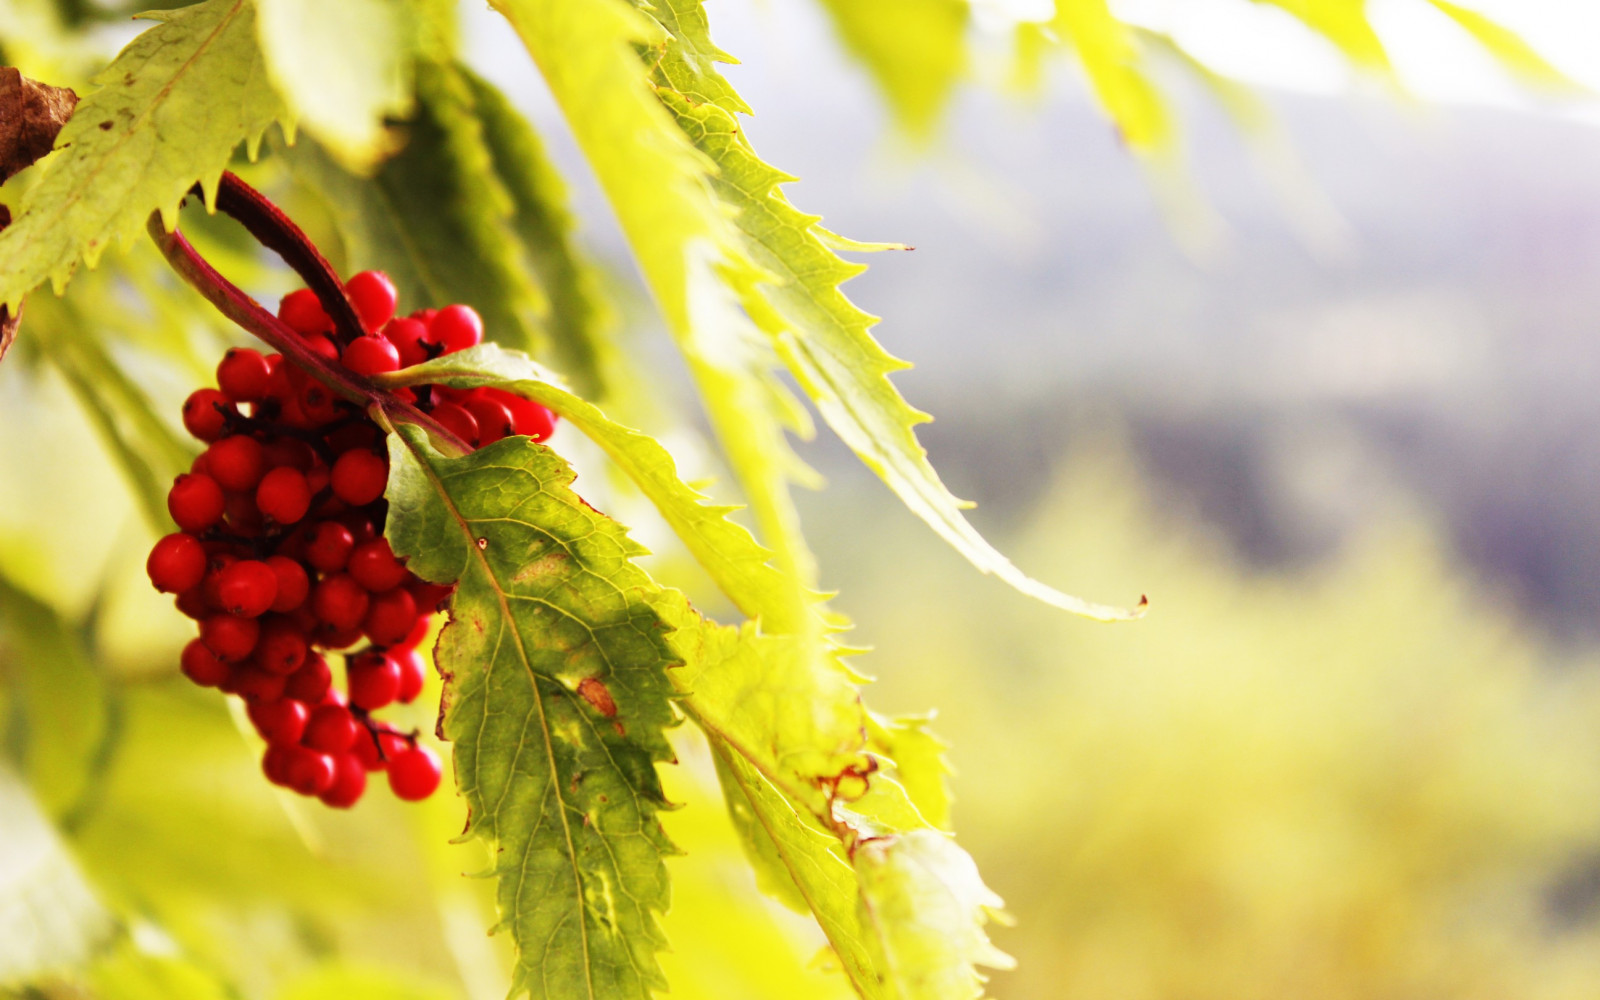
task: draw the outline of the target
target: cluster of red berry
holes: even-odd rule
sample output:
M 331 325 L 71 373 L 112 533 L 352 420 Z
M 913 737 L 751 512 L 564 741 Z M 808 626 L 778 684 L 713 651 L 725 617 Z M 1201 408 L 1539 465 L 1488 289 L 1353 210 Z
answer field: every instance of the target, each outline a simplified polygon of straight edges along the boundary
M 415 699 L 425 683 L 425 665 L 418 648 L 450 589 L 418 579 L 397 559 L 382 534 L 388 467 L 382 431 L 359 407 L 345 401 L 280 355 L 235 347 L 219 363 L 216 389 L 197 389 L 183 405 L 183 425 L 209 446 L 168 494 L 168 509 L 180 530 L 157 541 L 146 565 L 155 588 L 177 595 L 177 608 L 199 622 L 199 636 L 182 651 L 181 669 L 193 682 L 243 697 L 256 729 L 268 744 L 261 766 L 270 781 L 337 807 L 350 807 L 362 796 L 370 771 L 384 770 L 395 795 L 412 801 L 428 797 L 440 782 L 440 761 L 428 747 L 372 717 L 374 710 Z M 340 346 L 330 319 L 311 290 L 299 290 L 283 298 L 278 315 L 315 352 L 362 376 L 395 370 L 481 342 L 481 320 L 470 307 L 456 305 L 395 319 L 396 289 L 382 272 L 363 272 L 350 278 L 345 291 L 366 332 Z M 468 444 L 477 447 L 516 433 L 542 440 L 553 430 L 554 414 L 537 403 L 492 388 L 463 391 L 430 385 L 400 392 Z M 336 687 L 324 651 L 350 650 L 366 639 L 367 647 L 345 653 L 345 690 Z

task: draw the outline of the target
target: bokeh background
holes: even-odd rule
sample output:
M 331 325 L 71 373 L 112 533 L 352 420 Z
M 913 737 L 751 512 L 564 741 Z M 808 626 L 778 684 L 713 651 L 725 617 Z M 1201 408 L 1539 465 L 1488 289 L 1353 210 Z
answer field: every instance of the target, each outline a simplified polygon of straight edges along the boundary
M 950 741 L 958 835 L 1017 921 L 993 936 L 1020 964 L 991 983 L 1003 998 L 1578 998 L 1600 991 L 1600 278 L 1600 106 L 1587 91 L 1531 91 L 1418 1 L 1369 5 L 1395 72 L 1366 74 L 1282 11 L 1225 2 L 1129 2 L 1118 13 L 1176 38 L 1256 101 L 1246 123 L 1206 77 L 1175 59 L 1154 68 L 1176 118 L 1177 140 L 1154 154 L 1128 148 L 1067 60 L 1048 61 L 1031 87 L 1020 85 L 1010 24 L 1028 4 L 976 3 L 968 63 L 948 100 L 892 103 L 840 34 L 840 5 L 715 0 L 708 7 L 718 42 L 745 61 L 726 73 L 757 111 L 748 133 L 765 158 L 804 179 L 789 195 L 846 236 L 911 243 L 915 252 L 878 254 L 849 291 L 884 320 L 879 337 L 918 366 L 898 379 L 911 401 L 938 416 L 922 438 L 953 490 L 979 502 L 974 520 L 1029 573 L 1097 601 L 1153 600 L 1144 622 L 1102 627 L 1060 616 L 973 572 L 826 435 L 801 449 L 830 485 L 800 498 L 825 581 L 854 619 L 879 710 L 939 713 L 935 728 Z M 61 365 L 0 364 L 0 428 L 0 495 L 0 658 L 54 664 L 10 676 L 70 693 L 46 740 L 8 730 L 33 791 L 0 783 L 0 813 L 41 817 L 1 847 L 0 940 L 78 940 L 88 955 L 111 920 L 130 930 L 91 970 L 34 988 L 61 995 L 499 998 L 506 988 L 504 940 L 490 937 L 477 848 L 447 846 L 463 815 L 449 795 L 417 810 L 379 798 L 346 817 L 285 806 L 254 774 L 253 752 L 220 704 L 174 679 L 181 624 L 138 578 L 147 534 L 92 422 L 65 390 Z M 847 997 L 813 927 L 758 894 L 721 810 L 706 750 L 685 729 L 668 788 L 686 806 L 667 821 L 680 844 L 666 970 L 678 997 Z M 683 401 L 688 391 L 597 193 L 525 58 L 498 20 L 468 15 L 475 66 L 525 102 L 572 179 L 587 242 L 608 265 L 643 378 Z M 1600 15 L 1584 0 L 1484 4 L 1576 82 L 1600 86 Z M 191 373 L 150 372 L 175 405 L 218 342 L 131 310 L 130 338 L 171 337 L 194 357 Z M 655 567 L 670 579 L 682 567 L 640 507 L 594 487 L 659 550 Z M 697 426 L 687 405 L 673 442 L 694 466 Z M 71 303 L 35 308 L 45 330 Z M 287 280 L 262 266 L 263 295 Z

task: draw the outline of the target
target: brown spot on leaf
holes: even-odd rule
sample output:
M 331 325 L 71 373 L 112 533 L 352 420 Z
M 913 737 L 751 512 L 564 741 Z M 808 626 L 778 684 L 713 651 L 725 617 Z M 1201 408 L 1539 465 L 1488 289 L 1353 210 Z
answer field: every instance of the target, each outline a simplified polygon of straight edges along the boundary
M 114 126 L 114 122 L 107 120 L 99 123 L 98 128 L 103 131 L 110 131 Z
M 615 703 L 606 685 L 597 678 L 590 677 L 582 679 L 577 687 L 577 693 L 597 711 L 605 717 L 609 719 L 616 717 L 617 709 Z
M 77 95 L 69 89 L 54 87 L 26 79 L 13 67 L 0 67 L 0 184 L 50 152 L 60 131 L 70 117 L 77 102 Z

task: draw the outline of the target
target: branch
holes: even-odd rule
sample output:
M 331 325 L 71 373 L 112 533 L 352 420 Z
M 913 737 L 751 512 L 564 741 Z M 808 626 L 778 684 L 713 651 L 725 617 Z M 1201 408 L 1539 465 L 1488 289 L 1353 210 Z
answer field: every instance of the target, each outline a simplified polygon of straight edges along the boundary
M 0 185 L 50 152 L 59 133 L 73 112 L 78 99 L 73 90 L 41 84 L 25 78 L 14 67 L 0 67 Z M 0 359 L 15 339 L 21 316 L 21 307 L 14 316 L 4 307 L 0 305 Z M 11 222 L 10 211 L 0 204 L 0 231 Z

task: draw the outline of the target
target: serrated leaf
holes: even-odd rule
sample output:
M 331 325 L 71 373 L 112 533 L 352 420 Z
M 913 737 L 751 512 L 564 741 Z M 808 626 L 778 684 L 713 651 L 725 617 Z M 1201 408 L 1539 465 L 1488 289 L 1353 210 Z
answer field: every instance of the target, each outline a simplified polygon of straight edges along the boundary
M 496 87 L 463 67 L 460 72 L 470 88 L 494 168 L 515 205 L 511 223 L 522 241 L 522 249 L 550 304 L 544 327 L 558 367 L 585 393 L 595 398 L 604 395 L 603 375 L 609 343 L 602 333 L 611 321 L 596 269 L 577 244 L 564 181 L 550 161 L 536 132 Z
M 236 145 L 245 140 L 253 146 L 270 124 L 284 115 L 283 105 L 268 83 L 255 34 L 255 11 L 249 0 L 206 0 L 190 7 L 148 15 L 162 22 L 135 38 L 95 81 L 100 87 L 84 98 L 60 135 L 44 176 L 23 197 L 16 220 L 0 236 L 0 304 L 15 307 L 24 295 L 48 278 L 60 290 L 81 259 L 93 267 L 108 246 L 139 236 L 151 211 L 160 210 L 170 227 L 182 198 L 197 181 L 212 192 Z
M 1433 6 L 1448 16 L 1467 32 L 1508 70 L 1524 82 L 1538 87 L 1571 92 L 1583 89 L 1578 84 L 1551 64 L 1521 37 L 1498 22 L 1478 12 L 1445 0 L 1430 0 Z
M 441 734 L 454 743 L 455 776 L 472 812 L 468 832 L 490 846 L 503 921 L 519 947 L 513 992 L 526 991 L 537 1000 L 648 997 L 664 985 L 654 955 L 664 944 L 655 917 L 669 902 L 664 857 L 673 851 L 655 815 L 664 804 L 654 764 L 672 757 L 663 730 L 673 722 L 666 671 L 675 663 L 666 627 L 649 604 L 658 587 L 631 560 L 644 551 L 616 524 L 588 506 L 569 488 L 574 474 L 562 459 L 526 438 L 510 438 L 460 458 L 445 458 L 416 426 L 400 425 L 391 437 L 388 538 L 412 571 L 429 580 L 458 583 L 434 659 L 447 680 Z
M 516 206 L 495 170 L 482 125 L 474 111 L 474 92 L 455 65 L 424 60 L 416 65 L 417 112 L 404 128 L 406 146 L 368 181 L 345 171 L 306 141 L 286 153 L 296 174 L 320 192 L 346 239 L 354 266 L 384 269 L 399 286 L 404 310 L 465 302 L 481 312 L 488 336 L 535 350 L 543 344 L 540 317 L 547 307 L 544 295 L 525 267 L 522 248 L 511 222 Z
M 885 760 L 893 777 L 904 789 L 909 799 L 931 827 L 947 832 L 952 829 L 950 818 L 951 798 L 948 780 L 950 769 L 944 755 L 949 745 L 930 731 L 931 715 L 888 717 L 869 711 L 866 716 L 870 750 Z
M 1121 137 L 1132 149 L 1150 151 L 1171 141 L 1172 122 L 1161 97 L 1143 67 L 1137 40 L 1130 28 L 1112 15 L 1106 0 L 1058 0 L 1053 28 L 1076 54 L 1098 101 L 1118 128 Z
M 966 38 L 971 6 L 966 0 L 882 0 L 865 3 L 854 0 L 821 0 L 847 50 L 867 68 L 900 121 L 915 136 L 925 136 L 934 128 L 956 85 L 966 72 L 968 59 Z
M 914 426 L 929 419 L 902 398 L 888 377 L 908 364 L 891 356 L 869 335 L 876 318 L 857 308 L 839 287 L 864 268 L 839 259 L 812 230 L 819 219 L 794 209 L 778 188 L 791 178 L 757 158 L 732 116 L 710 105 L 692 106 L 675 94 L 661 96 L 687 135 L 718 165 L 715 189 L 732 210 L 750 256 L 772 279 L 746 288 L 745 305 L 769 333 L 782 360 L 829 425 L 910 508 L 982 571 L 992 573 L 1022 592 L 1054 606 L 1098 620 L 1123 620 L 1138 614 L 1066 595 L 1025 575 L 978 533 L 960 512 L 964 505 L 943 486 L 916 437 Z
M 345 166 L 363 173 L 374 166 L 395 144 L 385 128 L 385 116 L 405 116 L 411 104 L 410 69 L 419 30 L 410 4 L 381 0 L 340 0 L 335 4 L 316 0 L 255 0 L 260 44 L 270 79 L 301 126 L 330 150 Z

